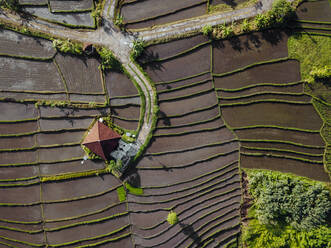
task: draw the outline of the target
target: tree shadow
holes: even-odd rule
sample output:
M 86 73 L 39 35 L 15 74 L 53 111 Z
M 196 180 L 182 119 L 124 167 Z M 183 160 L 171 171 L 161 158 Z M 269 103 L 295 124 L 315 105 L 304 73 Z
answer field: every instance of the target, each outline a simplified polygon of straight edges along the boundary
M 167 117 L 166 113 L 162 112 L 164 111 L 159 110 L 158 115 L 159 118 L 165 126 L 171 126 L 171 121 L 169 117 Z
M 223 1 L 227 6 L 228 4 L 231 8 L 235 8 L 238 4 L 233 0 L 223 0 Z
M 198 234 L 194 229 L 192 226 L 193 225 L 182 223 L 180 222 L 179 224 L 182 229 L 182 231 L 185 235 L 189 236 L 198 247 L 200 247 L 202 243 L 202 239 L 201 238 Z
M 151 51 L 145 50 L 144 51 L 140 57 L 138 58 L 138 62 L 143 64 L 146 63 L 150 63 L 159 59 L 159 54 L 154 52 L 155 51 Z

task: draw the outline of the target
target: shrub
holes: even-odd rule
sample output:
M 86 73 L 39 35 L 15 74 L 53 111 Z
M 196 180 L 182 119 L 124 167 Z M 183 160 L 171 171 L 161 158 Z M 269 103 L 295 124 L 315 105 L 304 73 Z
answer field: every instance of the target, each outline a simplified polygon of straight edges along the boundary
M 11 10 L 18 11 L 19 11 L 20 8 L 18 0 L 0 0 L 0 8 L 3 7 Z
M 275 0 L 277 1 L 273 2 L 272 8 L 268 13 L 273 24 L 275 25 L 282 24 L 286 24 L 294 15 L 294 10 L 289 2 L 285 0 Z
M 91 16 L 96 19 L 95 20 L 97 25 L 100 26 L 102 22 L 102 7 L 103 1 L 99 1 L 101 2 L 96 3 L 94 10 L 91 12 Z
M 206 25 L 202 27 L 202 31 L 203 35 L 208 36 L 210 35 L 213 30 L 212 26 L 210 25 Z
M 278 173 L 257 172 L 257 173 L 249 173 L 250 188 L 250 192 L 254 199 L 257 217 L 261 224 L 271 225 L 275 226 L 280 225 L 288 225 L 297 230 L 303 230 L 308 231 L 326 223 L 328 215 L 331 211 L 331 203 L 330 192 L 320 183 L 310 184 L 299 179 Z
M 270 17 L 268 15 L 262 14 L 258 14 L 257 16 L 256 14 L 255 21 L 255 25 L 256 25 L 258 29 L 263 29 L 267 28 L 271 26 Z
M 144 42 L 141 40 L 137 39 L 133 41 L 131 56 L 134 60 L 139 57 L 142 53 L 144 49 Z
M 220 26 L 221 34 L 222 34 L 222 38 L 227 38 L 232 37 L 234 33 L 233 28 L 233 24 L 230 26 L 226 26 L 226 24 L 224 24 Z
M 55 39 L 53 41 L 53 47 L 54 47 L 61 52 L 66 53 L 79 54 L 80 56 L 83 52 L 83 45 L 79 43 L 70 41 L 69 39 L 65 40 Z
M 314 68 L 310 73 L 310 75 L 307 81 L 309 82 L 307 83 L 312 83 L 317 81 L 320 82 L 326 83 L 330 83 L 331 73 L 331 66 L 325 66 L 321 68 L 314 67 Z
M 249 32 L 251 28 L 249 21 L 246 19 L 244 19 L 243 23 L 241 25 L 241 31 L 244 32 Z
M 177 223 L 178 222 L 178 218 L 176 213 L 172 211 L 170 211 L 167 217 L 167 220 L 170 225 L 173 225 Z
M 115 57 L 110 49 L 104 47 L 100 47 L 96 49 L 101 59 L 101 65 L 103 70 L 108 69 L 112 69 L 120 71 L 122 71 L 122 66 L 118 60 Z
M 124 27 L 124 25 L 123 16 L 118 13 L 115 17 L 114 20 L 114 24 L 116 25 L 121 29 L 125 28 Z

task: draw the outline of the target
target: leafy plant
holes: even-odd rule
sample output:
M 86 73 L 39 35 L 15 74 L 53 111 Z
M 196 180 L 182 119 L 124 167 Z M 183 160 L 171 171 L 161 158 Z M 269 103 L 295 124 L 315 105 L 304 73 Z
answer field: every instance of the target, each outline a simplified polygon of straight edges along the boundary
M 258 29 L 263 29 L 267 28 L 271 26 L 270 18 L 269 15 L 265 14 L 258 14 L 257 16 L 256 14 L 255 21 L 255 25 L 256 25 Z
M 144 42 L 141 40 L 137 39 L 133 41 L 131 56 L 134 60 L 140 56 L 144 50 Z
M 208 36 L 210 35 L 213 30 L 212 26 L 208 24 L 209 25 L 206 25 L 202 27 L 202 31 L 203 35 Z
M 83 45 L 79 43 L 70 41 L 69 39 L 65 40 L 55 39 L 53 41 L 53 47 L 54 47 L 61 52 L 66 53 L 79 54 L 80 56 L 83 52 Z
M 173 225 L 177 223 L 178 222 L 178 218 L 177 214 L 173 211 L 171 211 L 168 213 L 167 220 L 170 225 Z
M 105 47 L 100 47 L 96 49 L 101 59 L 101 65 L 103 70 L 108 69 L 112 69 L 120 71 L 122 71 L 122 66 L 118 60 L 116 59 L 111 50 Z
M 249 32 L 251 28 L 251 26 L 248 20 L 246 19 L 244 19 L 243 23 L 241 25 L 241 31 L 244 32 Z

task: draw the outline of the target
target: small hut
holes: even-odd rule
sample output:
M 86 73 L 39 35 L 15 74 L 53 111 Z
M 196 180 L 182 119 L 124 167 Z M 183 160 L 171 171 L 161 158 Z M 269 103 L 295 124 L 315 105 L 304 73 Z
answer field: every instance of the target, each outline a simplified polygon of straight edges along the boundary
M 110 159 L 110 154 L 118 145 L 118 143 L 121 138 L 121 136 L 110 128 L 99 121 L 97 121 L 93 126 L 86 137 L 83 142 L 83 145 L 90 149 L 92 152 L 106 160 Z

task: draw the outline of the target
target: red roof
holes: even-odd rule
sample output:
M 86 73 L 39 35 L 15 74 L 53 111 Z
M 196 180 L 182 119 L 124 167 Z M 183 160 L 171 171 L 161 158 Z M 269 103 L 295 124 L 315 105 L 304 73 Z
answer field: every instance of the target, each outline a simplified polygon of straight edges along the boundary
M 83 142 L 83 145 L 90 149 L 93 152 L 99 156 L 106 160 L 107 159 L 109 158 L 109 154 L 117 147 L 119 139 L 122 137 L 107 126 L 102 123 L 98 121 L 97 121 L 91 129 Z

